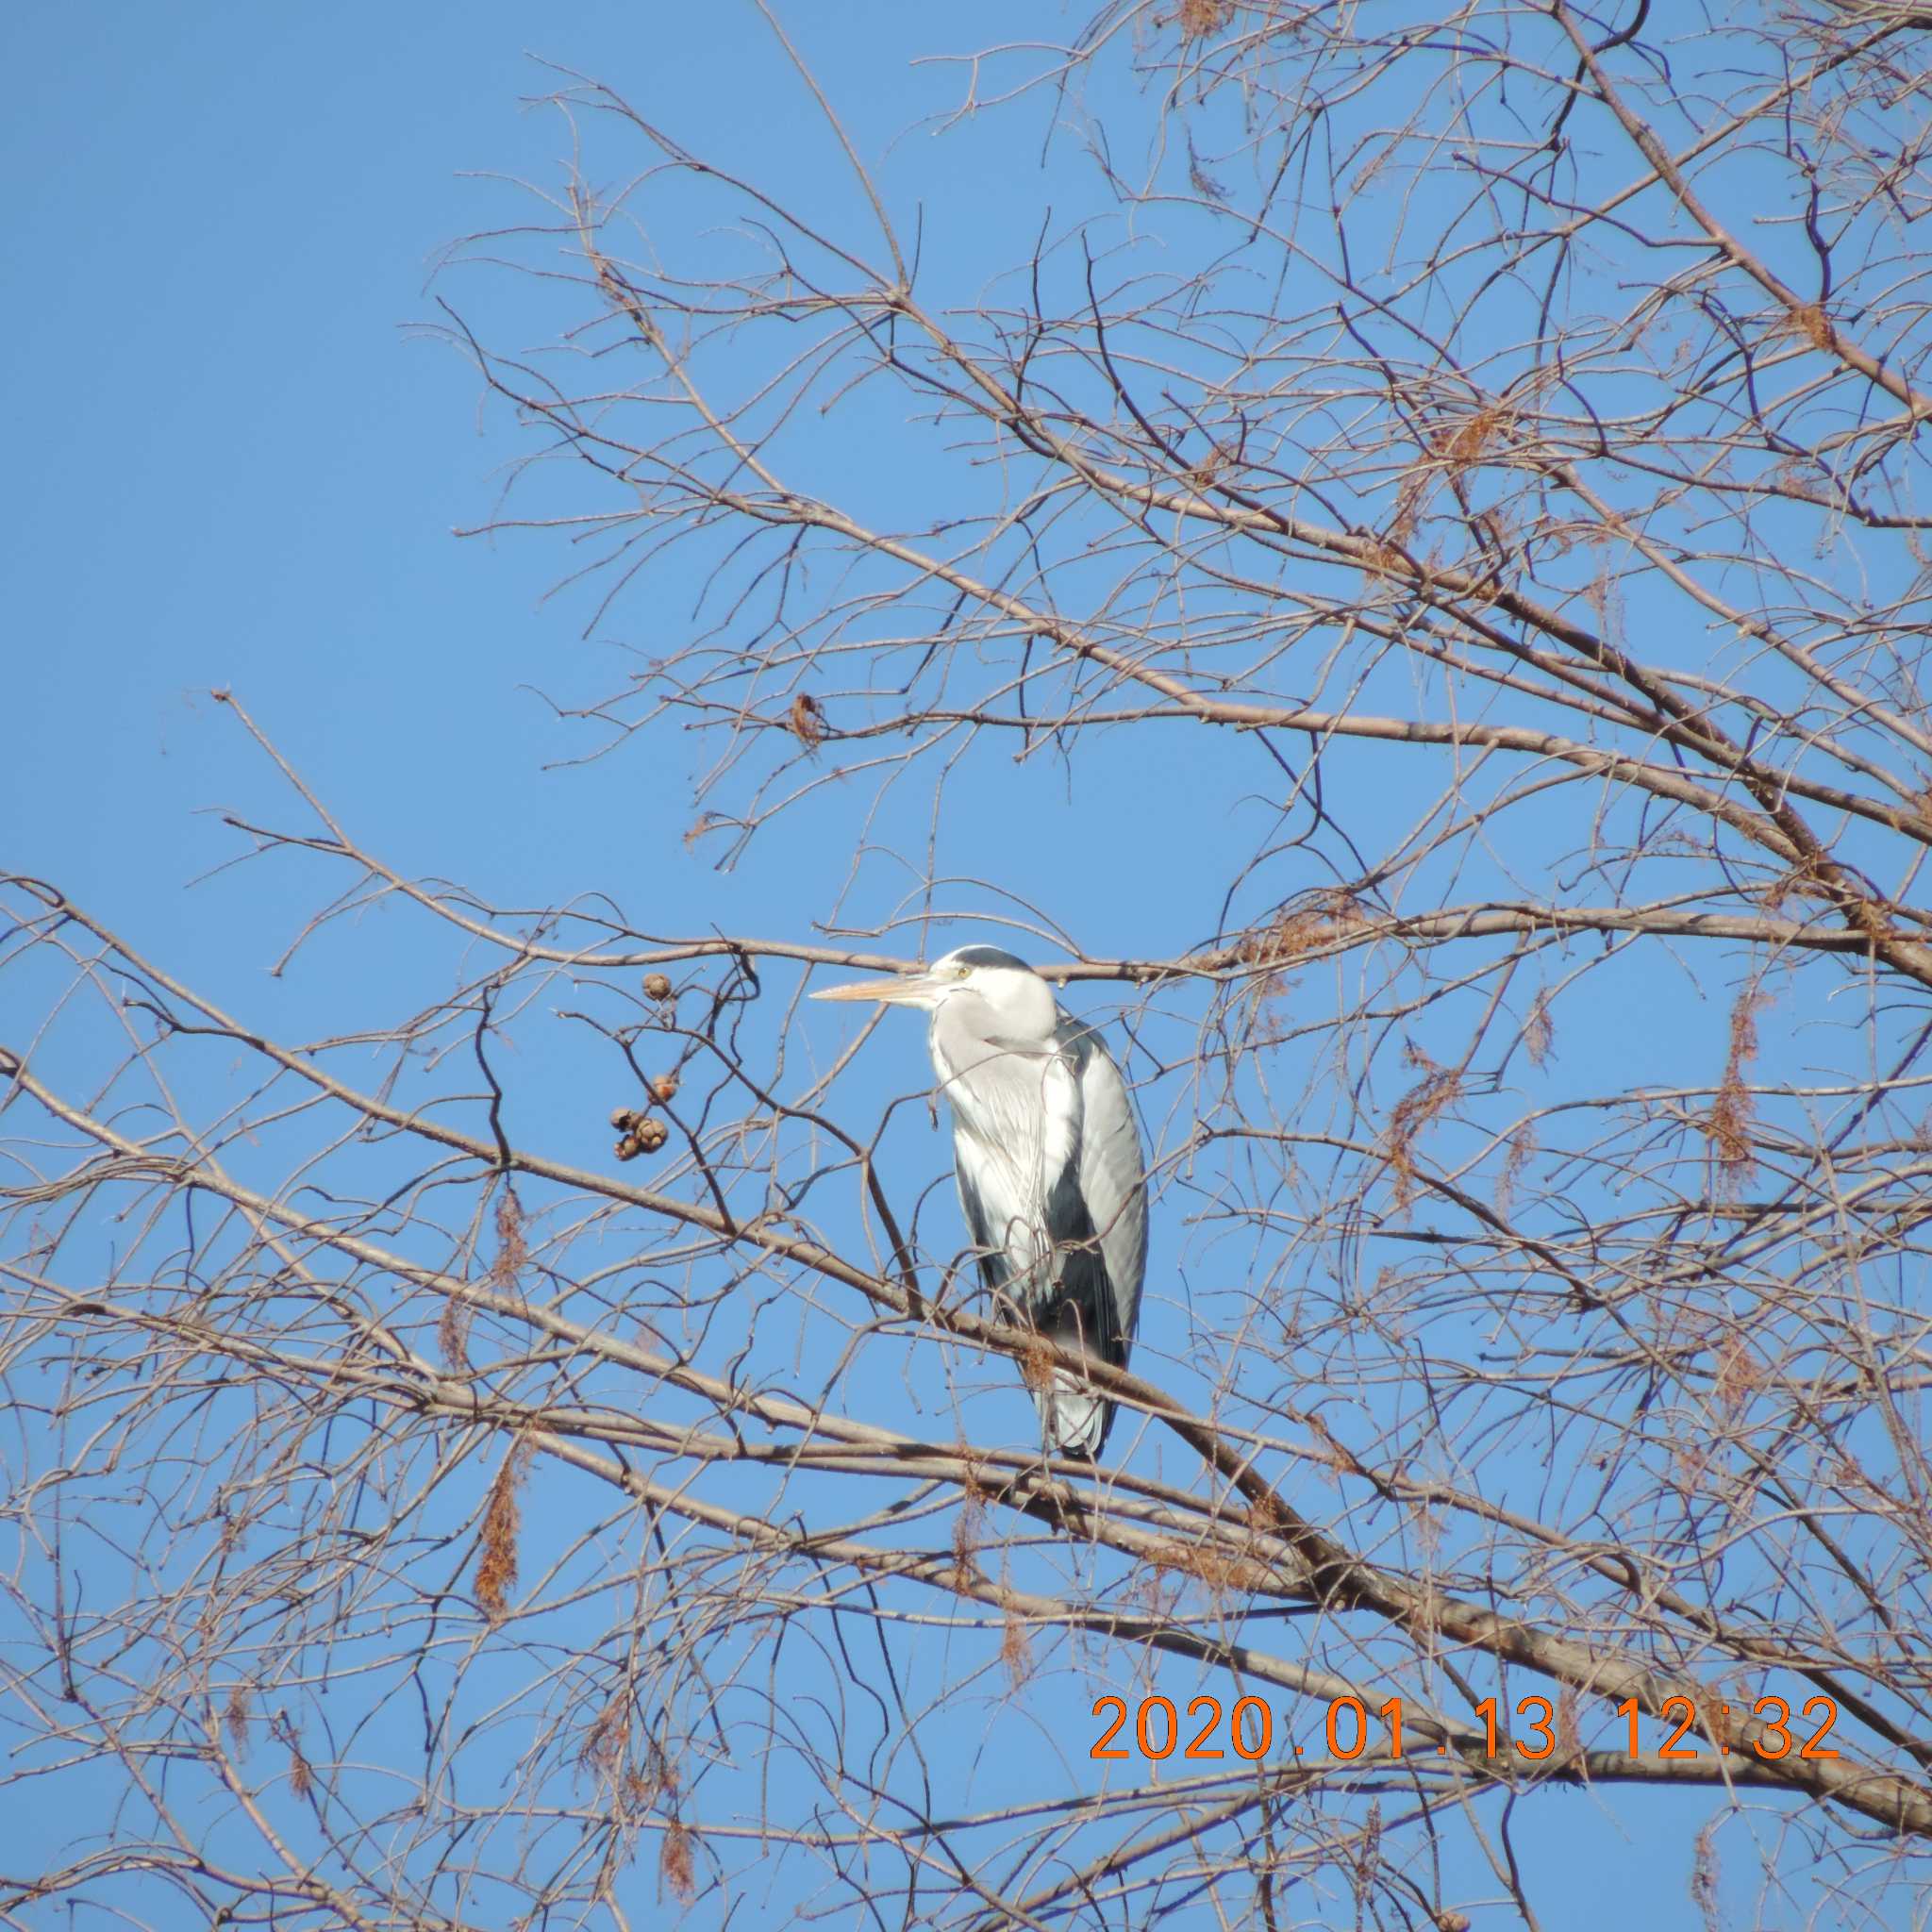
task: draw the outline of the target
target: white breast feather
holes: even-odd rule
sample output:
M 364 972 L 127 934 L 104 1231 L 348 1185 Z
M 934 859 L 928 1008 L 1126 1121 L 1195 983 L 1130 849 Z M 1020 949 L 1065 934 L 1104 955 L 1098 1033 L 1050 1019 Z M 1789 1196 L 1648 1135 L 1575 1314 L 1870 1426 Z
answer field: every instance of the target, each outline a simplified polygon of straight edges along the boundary
M 1078 1149 L 1081 1108 L 1078 1077 L 1060 1054 L 989 1045 L 969 1065 L 958 1065 L 936 1037 L 932 1052 L 953 1111 L 958 1162 L 970 1165 L 992 1239 L 1005 1250 L 1015 1293 L 1025 1299 L 1025 1279 L 1047 1262 L 1051 1247 L 1041 1220 L 1047 1191 Z

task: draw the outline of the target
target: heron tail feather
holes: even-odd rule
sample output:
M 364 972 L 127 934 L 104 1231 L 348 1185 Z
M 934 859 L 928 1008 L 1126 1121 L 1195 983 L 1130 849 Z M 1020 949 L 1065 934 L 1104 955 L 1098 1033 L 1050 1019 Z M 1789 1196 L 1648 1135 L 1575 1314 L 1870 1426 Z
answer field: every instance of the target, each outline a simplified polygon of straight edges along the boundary
M 1096 1460 L 1104 1445 L 1113 1416 L 1114 1404 L 1063 1372 L 1055 1373 L 1050 1388 L 1035 1393 L 1045 1446 L 1052 1453 Z

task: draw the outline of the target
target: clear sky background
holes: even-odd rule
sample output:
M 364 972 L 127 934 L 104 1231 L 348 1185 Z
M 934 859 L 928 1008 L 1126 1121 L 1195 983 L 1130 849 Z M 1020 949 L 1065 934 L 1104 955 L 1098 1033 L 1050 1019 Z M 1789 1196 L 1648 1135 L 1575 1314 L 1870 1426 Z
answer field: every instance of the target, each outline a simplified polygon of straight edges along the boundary
M 480 403 L 475 369 L 419 326 L 439 321 L 438 294 L 482 317 L 499 346 L 550 325 L 536 295 L 435 271 L 447 246 L 518 205 L 496 175 L 556 182 L 569 136 L 554 111 L 520 106 L 553 84 L 531 56 L 604 77 L 691 136 L 845 196 L 815 117 L 748 8 L 735 5 L 513 7 L 486 3 L 391 8 L 17 5 L 0 14 L 0 59 L 10 78 L 0 154 L 11 190 L 5 262 L 4 686 L 0 686 L 0 830 L 9 861 L 55 881 L 173 969 L 286 1034 L 356 1011 L 355 986 L 269 982 L 264 969 L 316 900 L 314 877 L 280 864 L 187 889 L 238 848 L 209 807 L 295 817 L 261 758 L 208 691 L 230 687 L 324 797 L 402 870 L 466 879 L 499 904 L 537 906 L 608 888 L 658 932 L 737 930 L 808 938 L 825 873 L 782 843 L 729 874 L 686 845 L 690 772 L 636 757 L 542 773 L 586 747 L 534 692 L 590 695 L 614 683 L 612 642 L 641 646 L 691 602 L 691 584 L 652 581 L 589 642 L 583 596 L 544 597 L 570 562 L 560 541 L 458 541 L 451 533 L 491 513 L 501 465 L 524 446 Z M 849 4 L 798 12 L 800 40 L 872 156 L 892 148 L 895 181 L 964 259 L 1008 260 L 1016 208 L 1043 205 L 1077 155 L 1049 160 L 993 128 L 932 143 L 918 116 L 953 95 L 958 77 L 908 70 L 908 54 L 1024 29 L 1032 8 L 977 8 L 969 23 L 897 4 Z M 1183 944 L 1217 919 L 1219 876 L 1184 863 L 1204 817 L 1238 808 L 1252 772 L 1178 808 L 1159 771 L 1111 771 L 1094 750 L 1121 838 L 1077 887 L 1058 880 L 1038 829 L 1061 778 L 1045 765 L 974 794 L 985 815 L 959 834 L 955 862 L 1041 897 L 1095 952 Z M 1564 1894 L 1573 1926 L 1690 1925 L 1688 1831 L 1673 1829 L 1670 1860 L 1644 1856 L 1650 1827 L 1698 1799 L 1546 1793 L 1518 1845 L 1536 1863 L 1597 1874 Z M 552 1152 L 584 1159 L 610 1139 L 598 1113 L 534 1126 Z M 388 970 L 379 948 L 322 953 L 314 974 Z M 917 1085 L 910 1022 L 891 1071 Z M 922 1131 L 910 1158 L 930 1171 L 942 1157 Z M 1643 1039 L 1662 1062 L 1674 1049 L 1662 1027 Z
M 418 866 L 487 860 L 501 887 L 553 894 L 558 858 L 582 854 L 578 886 L 601 867 L 583 832 L 617 781 L 599 772 L 562 787 L 520 786 L 516 811 L 488 809 L 504 778 L 562 750 L 525 686 L 563 673 L 579 646 L 571 615 L 536 608 L 563 565 L 556 549 L 458 545 L 450 532 L 487 515 L 506 446 L 479 429 L 475 374 L 442 344 L 410 338 L 408 325 L 439 320 L 429 284 L 442 249 L 506 209 L 504 192 L 461 171 L 541 171 L 563 149 L 557 117 L 518 104 L 548 84 L 529 58 L 534 16 L 516 8 L 286 9 L 195 6 L 9 8 L 0 30 L 19 97 L 1 135 L 13 181 L 7 438 L 29 458 L 6 477 L 11 753 L 0 774 L 0 808 L 14 850 L 81 892 L 108 890 L 125 920 L 161 942 L 194 944 L 201 923 L 181 883 L 230 843 L 194 812 L 247 788 L 254 760 L 205 693 L 230 684 L 320 788 Z M 699 9 L 584 6 L 553 15 L 536 39 L 549 58 L 691 74 L 725 57 L 729 38 L 693 38 Z M 632 825 L 666 889 L 708 890 L 708 867 L 679 863 L 681 821 Z
M 504 903 L 551 903 L 589 888 L 618 891 L 659 930 L 771 929 L 823 904 L 785 905 L 785 864 L 721 872 L 687 847 L 691 769 L 633 758 L 532 783 L 539 765 L 589 748 L 535 695 L 599 696 L 619 680 L 614 646 L 643 646 L 688 612 L 696 581 L 658 575 L 587 643 L 588 596 L 541 601 L 576 560 L 558 539 L 454 541 L 494 510 L 505 461 L 525 452 L 460 355 L 421 332 L 447 298 L 503 349 L 547 338 L 558 314 L 512 278 L 437 266 L 465 234 L 531 212 L 517 178 L 556 190 L 571 136 L 554 109 L 525 104 L 560 83 L 540 59 L 610 80 L 679 133 L 848 209 L 852 192 L 817 116 L 755 16 L 744 9 L 584 6 L 543 18 L 490 7 L 319 13 L 204 7 L 10 9 L 0 29 L 21 98 L 0 137 L 20 192 L 10 225 L 7 437 L 22 457 L 4 478 L 12 740 L 0 778 L 0 816 L 15 856 L 84 897 L 106 890 L 120 921 L 188 965 L 258 972 L 206 942 L 221 926 L 181 884 L 236 848 L 205 808 L 285 799 L 208 691 L 229 685 L 318 791 L 402 867 L 465 876 Z M 959 70 L 908 67 L 936 39 L 893 6 L 850 6 L 799 29 L 869 154 L 885 153 L 901 212 L 919 205 L 963 265 L 955 283 L 1010 260 L 1013 204 L 1034 214 L 1091 176 L 1063 141 L 1048 167 L 1008 123 L 934 138 L 917 121 L 957 98 Z M 1175 796 L 1141 782 L 1117 787 L 1118 843 L 1091 855 L 1096 891 L 1073 892 L 1052 853 L 998 823 L 956 827 L 962 860 L 998 858 L 1008 891 L 1046 884 L 1091 950 L 1148 945 L 1145 856 L 1182 848 Z M 1182 864 L 1167 876 L 1199 896 L 1158 908 L 1163 925 L 1198 933 L 1219 916 L 1218 881 Z M 828 466 L 864 468 L 862 403 L 824 447 Z M 1014 808 L 1060 785 L 1041 764 L 1005 788 Z M 980 10 L 973 45 L 1023 24 L 1025 8 Z M 900 508 L 922 476 L 877 478 Z M 1005 168 L 1017 193 L 991 197 L 983 171 Z M 936 240 L 927 277 L 947 279 Z

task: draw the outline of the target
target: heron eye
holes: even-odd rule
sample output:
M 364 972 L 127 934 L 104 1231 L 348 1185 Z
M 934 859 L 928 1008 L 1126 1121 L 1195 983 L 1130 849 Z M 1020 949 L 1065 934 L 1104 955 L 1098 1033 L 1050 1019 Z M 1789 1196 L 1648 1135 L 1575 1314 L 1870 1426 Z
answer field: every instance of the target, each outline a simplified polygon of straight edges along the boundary
M 970 976 L 971 968 L 964 965 L 958 965 L 952 969 L 951 977 L 956 980 L 963 980 Z

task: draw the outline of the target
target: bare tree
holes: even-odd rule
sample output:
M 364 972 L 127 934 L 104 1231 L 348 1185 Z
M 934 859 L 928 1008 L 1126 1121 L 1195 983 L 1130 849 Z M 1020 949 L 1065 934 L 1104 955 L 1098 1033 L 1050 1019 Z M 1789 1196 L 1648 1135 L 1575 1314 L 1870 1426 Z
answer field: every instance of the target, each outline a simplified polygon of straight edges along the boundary
M 527 433 L 530 472 L 490 527 L 561 529 L 583 546 L 594 629 L 675 573 L 706 595 L 583 721 L 602 756 L 663 763 L 700 744 L 698 843 L 809 878 L 819 930 L 675 938 L 615 898 L 525 909 L 398 869 L 287 767 L 288 822 L 237 824 L 253 861 L 309 864 L 321 896 L 294 947 L 372 945 L 344 915 L 397 904 L 439 947 L 448 991 L 299 1041 L 228 1010 L 47 881 L 8 879 L 5 984 L 8 1798 L 74 1792 L 75 1838 L 0 1854 L 0 1914 L 80 1898 L 138 1912 L 163 1883 L 211 1922 L 433 1926 L 658 1922 L 1106 1926 L 1564 1920 L 1524 1834 L 1605 1843 L 1659 1790 L 1693 1911 L 1899 1924 L 1932 1910 L 1925 1247 L 1932 936 L 1917 875 L 1932 833 L 1920 456 L 1932 397 L 1924 264 L 1929 18 L 1914 6 L 1796 0 L 1727 8 L 1112 0 L 1071 36 L 962 57 L 942 134 L 1065 158 L 1089 184 L 977 280 L 838 120 L 839 77 L 797 69 L 854 185 L 823 208 L 685 145 L 609 88 L 565 80 L 575 159 L 561 192 L 463 252 L 562 301 L 548 349 L 494 350 L 487 282 L 449 281 L 449 330 Z M 930 1138 L 915 1041 L 806 1025 L 797 999 L 818 966 L 890 967 L 959 914 L 1007 923 L 1121 1041 L 1148 1124 L 1165 1240 L 1108 1467 L 1042 1460 L 1012 1374 L 1041 1354 L 980 1299 Z M 951 815 L 1043 763 L 1082 778 L 1125 744 L 1157 784 L 1266 797 L 1197 850 L 1224 911 L 1177 941 L 1139 863 L 1148 930 L 1132 957 L 1095 957 L 1063 920 L 947 873 Z M 1043 832 L 1070 852 L 1107 852 L 1103 783 Z M 614 1157 L 569 1151 L 613 1107 Z M 568 1130 L 525 1096 L 574 1093 Z

